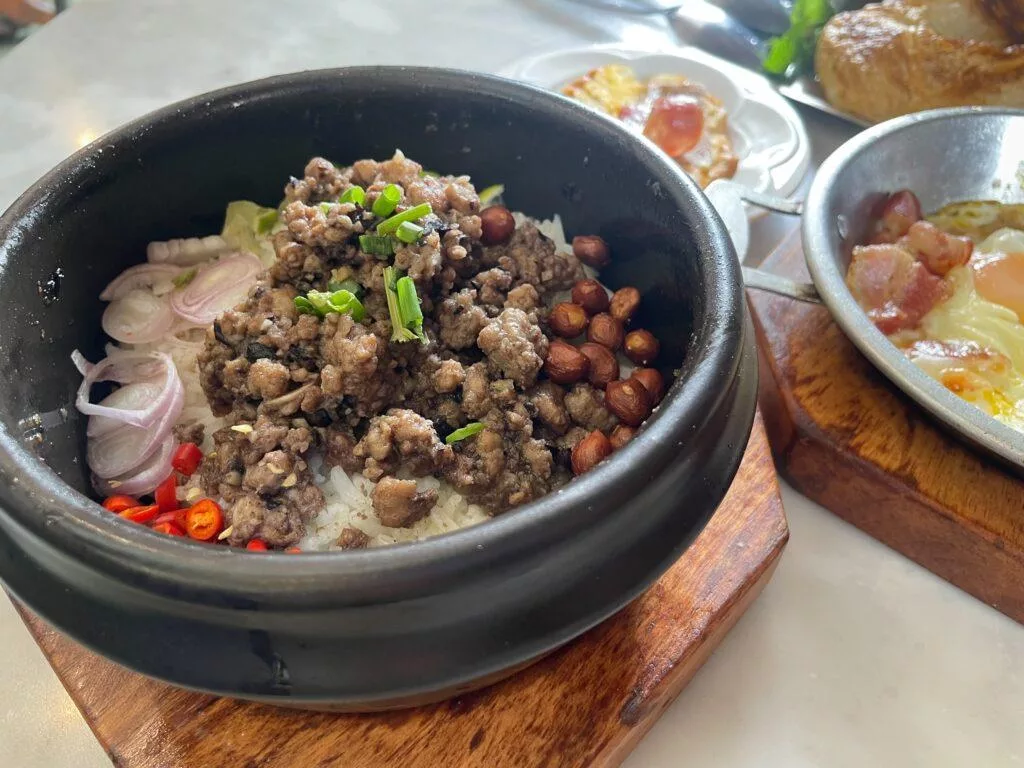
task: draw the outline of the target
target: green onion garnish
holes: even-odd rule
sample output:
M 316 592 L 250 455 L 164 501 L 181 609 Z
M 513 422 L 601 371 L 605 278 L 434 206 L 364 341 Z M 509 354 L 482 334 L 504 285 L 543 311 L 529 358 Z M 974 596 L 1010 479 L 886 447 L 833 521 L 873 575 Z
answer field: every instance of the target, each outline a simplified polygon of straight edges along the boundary
M 339 203 L 350 203 L 362 206 L 365 202 L 365 193 L 364 189 L 358 186 L 352 186 L 343 193 L 339 199 Z
M 407 244 L 415 243 L 419 239 L 425 228 L 409 221 L 407 221 L 400 224 L 395 234 L 399 240 Z
M 394 234 L 402 223 L 406 222 L 410 222 L 423 217 L 431 213 L 431 207 L 429 203 L 422 203 L 399 213 L 394 215 L 377 225 L 376 231 L 378 235 L 387 235 Z
M 270 209 L 256 218 L 256 231 L 257 235 L 265 235 L 269 233 L 277 223 L 279 218 L 277 209 Z
M 331 204 L 326 202 L 322 202 L 319 206 L 324 215 L 329 215 L 331 208 Z
M 182 272 L 175 276 L 172 280 L 173 284 L 178 288 L 181 288 L 190 283 L 197 273 L 197 268 L 193 268 Z
M 348 291 L 360 299 L 364 296 L 364 288 L 354 279 L 349 278 L 342 281 L 335 281 L 333 280 L 328 282 L 328 291 L 333 292 L 344 290 Z
M 505 190 L 504 184 L 495 184 L 486 188 L 479 193 L 479 198 L 481 207 L 486 207 L 494 203 L 499 202 Z
M 391 340 L 395 342 L 405 342 L 419 339 L 424 345 L 429 341 L 423 331 L 423 319 L 419 298 L 412 280 L 407 277 L 399 277 L 394 267 L 389 266 L 384 269 L 384 286 L 392 328 Z
M 431 177 L 436 178 L 440 177 L 439 173 L 435 171 L 424 169 L 419 172 L 419 178 Z
M 350 314 L 357 322 L 362 320 L 365 315 L 364 307 L 354 293 L 347 290 L 338 290 L 333 292 L 310 291 L 305 297 L 299 296 L 294 299 L 294 305 L 300 314 L 314 314 L 321 318 L 331 313 Z
M 484 423 L 479 422 L 471 422 L 465 426 L 454 431 L 445 438 L 446 445 L 451 445 L 455 443 L 478 434 L 486 428 Z
M 401 188 L 393 184 L 388 184 L 382 191 L 373 204 L 372 211 L 375 216 L 386 217 L 391 215 L 400 201 L 402 196 L 402 192 Z
M 388 257 L 394 254 L 393 242 L 390 237 L 377 235 L 359 235 L 359 241 L 360 249 L 366 254 L 382 257 Z

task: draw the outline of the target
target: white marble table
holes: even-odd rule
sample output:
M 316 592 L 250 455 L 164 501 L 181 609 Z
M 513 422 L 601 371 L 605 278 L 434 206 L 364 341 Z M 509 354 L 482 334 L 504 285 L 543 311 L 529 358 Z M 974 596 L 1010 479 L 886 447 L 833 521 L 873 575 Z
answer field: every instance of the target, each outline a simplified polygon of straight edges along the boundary
M 627 768 L 732 767 L 1013 766 L 1024 764 L 1024 629 L 850 527 L 791 490 L 784 491 L 793 536 L 772 584 L 628 761 Z M 178 98 L 238 81 L 299 69 L 370 63 L 416 63 L 495 71 L 521 55 L 580 43 L 620 40 L 651 48 L 674 42 L 663 23 L 593 13 L 581 19 L 578 6 L 559 0 L 462 0 L 447 2 L 321 0 L 84 0 L 0 61 L 0 210 L 45 170 L 100 132 Z M 0 764 L 20 768 L 98 768 L 111 765 L 7 600 L 0 601 Z M 845 129 L 808 114 L 818 159 L 844 137 Z M 790 224 L 768 219 L 755 230 L 753 243 L 764 245 Z

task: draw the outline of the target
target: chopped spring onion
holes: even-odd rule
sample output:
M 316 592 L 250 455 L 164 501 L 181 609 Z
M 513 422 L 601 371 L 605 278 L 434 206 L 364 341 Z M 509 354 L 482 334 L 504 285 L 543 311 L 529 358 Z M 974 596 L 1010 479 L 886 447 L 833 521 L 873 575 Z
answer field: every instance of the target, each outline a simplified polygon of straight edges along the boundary
M 178 288 L 181 288 L 190 283 L 195 277 L 198 271 L 196 267 L 182 272 L 172 279 L 173 284 Z
M 365 253 L 376 256 L 385 257 L 393 255 L 394 251 L 392 239 L 390 237 L 378 235 L 359 235 L 359 248 Z
M 331 313 L 350 314 L 357 322 L 362 320 L 365 315 L 364 307 L 356 296 L 348 290 L 338 290 L 333 292 L 310 291 L 305 297 L 299 296 L 294 299 L 295 308 L 302 314 L 314 314 L 322 318 Z
M 395 234 L 398 239 L 404 243 L 409 244 L 415 243 L 424 232 L 424 228 L 410 221 L 406 221 L 399 226 Z
M 424 344 L 429 343 L 422 327 L 423 318 L 418 295 L 411 279 L 407 277 L 400 277 L 393 266 L 384 268 L 384 279 L 385 291 L 392 328 L 391 340 L 395 342 L 405 342 L 418 339 Z
M 392 216 L 379 224 L 376 229 L 377 235 L 389 235 L 395 233 L 402 223 L 407 222 L 411 222 L 428 215 L 432 210 L 429 203 L 422 203 Z
M 331 204 L 326 202 L 320 203 L 320 208 L 324 215 L 328 215 L 331 210 Z
M 431 177 L 436 178 L 440 177 L 440 173 L 430 170 L 424 169 L 419 172 L 419 178 Z
M 402 194 L 401 188 L 394 184 L 389 184 L 383 189 L 378 197 L 374 202 L 372 208 L 374 215 L 382 217 L 386 217 L 391 215 L 401 200 Z
M 365 203 L 365 193 L 364 189 L 358 186 L 352 186 L 341 195 L 338 202 L 341 203 L 352 203 L 361 206 Z
M 328 289 L 331 293 L 343 290 L 348 291 L 358 298 L 361 299 L 364 294 L 364 289 L 356 280 L 350 278 L 340 281 L 329 281 L 328 285 Z
M 445 438 L 446 445 L 451 445 L 455 443 L 478 434 L 486 428 L 484 423 L 479 422 L 471 422 L 465 426 L 454 431 Z
M 505 189 L 503 184 L 496 184 L 487 187 L 479 193 L 479 198 L 481 207 L 485 207 L 495 203 L 500 203 Z
M 262 236 L 269 234 L 277 223 L 279 219 L 279 212 L 275 209 L 268 209 L 263 213 L 258 215 L 255 221 L 255 230 L 257 235 Z

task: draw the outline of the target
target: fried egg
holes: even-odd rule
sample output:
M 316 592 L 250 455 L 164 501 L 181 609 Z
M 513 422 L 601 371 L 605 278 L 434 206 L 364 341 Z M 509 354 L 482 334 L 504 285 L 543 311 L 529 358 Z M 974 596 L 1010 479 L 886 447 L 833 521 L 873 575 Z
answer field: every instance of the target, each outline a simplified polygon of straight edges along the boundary
M 971 261 L 950 271 L 946 278 L 953 288 L 950 298 L 936 306 L 921 320 L 920 330 L 923 337 L 906 347 L 905 352 L 920 368 L 960 396 L 1012 427 L 1024 431 L 1024 267 L 1024 231 L 1005 227 L 996 230 L 976 244 Z

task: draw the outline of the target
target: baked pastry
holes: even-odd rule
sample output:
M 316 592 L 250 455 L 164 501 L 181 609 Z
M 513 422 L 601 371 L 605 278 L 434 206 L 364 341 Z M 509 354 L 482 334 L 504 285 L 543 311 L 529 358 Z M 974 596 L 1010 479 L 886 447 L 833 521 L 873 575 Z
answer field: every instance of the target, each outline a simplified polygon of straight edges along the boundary
M 838 108 L 875 123 L 899 115 L 933 108 L 974 105 L 1024 106 L 1024 0 L 886 0 L 857 10 L 837 14 L 823 27 L 815 53 L 816 72 L 828 101 Z

